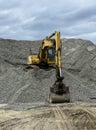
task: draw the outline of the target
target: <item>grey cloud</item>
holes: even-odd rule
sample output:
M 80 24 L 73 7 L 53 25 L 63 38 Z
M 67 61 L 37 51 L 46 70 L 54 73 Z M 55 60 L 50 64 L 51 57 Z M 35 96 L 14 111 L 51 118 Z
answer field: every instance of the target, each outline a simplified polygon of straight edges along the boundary
M 96 7 L 92 7 L 90 8 L 83 8 L 82 10 L 82 8 L 78 10 L 76 10 L 73 12 L 68 15 L 70 16 L 66 15 L 68 16 L 65 16 L 65 21 L 69 21 L 68 22 L 73 24 L 74 23 L 78 22 L 85 21 L 85 20 L 90 21 L 91 18 L 95 16 L 96 16 Z
M 95 32 L 96 32 L 95 25 L 96 27 L 96 5 L 94 0 L 91 1 L 93 2 L 89 2 L 90 0 L 87 1 L 86 5 L 79 5 L 79 3 L 81 3 L 76 0 L 74 0 L 74 2 L 71 0 L 67 0 L 65 3 L 65 0 L 61 0 L 57 1 L 54 0 L 50 2 L 49 0 L 42 0 L 38 2 L 37 0 L 35 1 L 30 0 L 26 1 L 26 0 L 21 1 L 17 0 L 6 0 L 6 5 L 4 4 L 4 0 L 2 0 L 0 4 L 0 11 L 10 11 L 4 14 L 2 12 L 0 15 L 0 26 L 5 27 L 4 31 L 0 31 L 0 37 L 20 39 L 24 39 L 31 40 L 44 38 L 44 36 L 46 36 L 55 30 L 58 29 L 61 31 L 62 36 L 66 37 L 79 36 L 77 37 L 81 36 L 81 38 L 87 37 L 86 33 L 87 35 L 88 33 L 88 39 L 95 39 L 95 35 L 92 34 Z M 6 27 L 7 26 L 9 26 L 9 29 L 7 28 Z M 81 0 L 82 2 L 85 0 Z M 89 4 L 92 3 L 91 5 Z
M 7 9 L 13 8 L 19 6 L 21 2 L 19 1 L 18 3 L 18 0 L 0 0 L 0 9 L 4 9 L 2 10 Z

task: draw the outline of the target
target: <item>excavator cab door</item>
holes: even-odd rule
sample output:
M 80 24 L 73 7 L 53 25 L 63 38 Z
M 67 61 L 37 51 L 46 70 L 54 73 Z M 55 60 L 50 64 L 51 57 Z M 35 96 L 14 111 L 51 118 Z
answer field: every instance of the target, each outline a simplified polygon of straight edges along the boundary
M 48 47 L 48 51 L 47 49 L 48 53 L 48 61 L 51 62 L 55 62 L 55 47 Z

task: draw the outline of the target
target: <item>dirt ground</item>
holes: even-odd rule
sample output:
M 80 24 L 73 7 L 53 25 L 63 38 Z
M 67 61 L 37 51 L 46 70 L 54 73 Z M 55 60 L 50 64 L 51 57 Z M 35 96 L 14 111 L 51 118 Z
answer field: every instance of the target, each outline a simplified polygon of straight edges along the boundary
M 26 110 L 20 110 L 20 111 L 9 109 L 0 109 L 0 130 L 96 130 L 96 106 L 78 105 L 77 104 L 73 105 L 67 104 L 69 105 L 59 105 L 54 104 L 52 105 L 51 105 L 43 107 L 38 107 L 30 108 Z

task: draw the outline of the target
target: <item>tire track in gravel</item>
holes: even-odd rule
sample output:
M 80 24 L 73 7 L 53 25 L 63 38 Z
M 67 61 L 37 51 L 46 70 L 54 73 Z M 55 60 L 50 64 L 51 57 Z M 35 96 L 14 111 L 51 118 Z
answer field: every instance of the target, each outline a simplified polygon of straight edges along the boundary
M 8 119 L 9 115 L 8 110 L 5 117 L 4 115 L 4 119 L 7 117 L 7 120 L 4 121 L 3 119 L 0 123 L 0 130 L 34 130 L 68 130 L 95 130 L 96 128 L 96 116 L 95 118 L 96 113 L 96 109 L 94 108 L 93 107 L 92 112 L 90 108 L 88 108 L 80 106 L 76 108 L 76 107 L 70 109 L 68 106 L 67 109 L 64 107 L 56 105 L 54 105 L 47 109 L 46 108 L 46 107 L 41 109 L 41 108 L 37 110 L 34 109 L 34 110 L 27 111 L 23 113 L 23 112 L 18 113 L 18 115 L 15 114 L 17 113 L 12 114 L 10 110 L 10 119 L 9 117 Z M 3 110 L 2 113 L 3 111 L 5 115 L 5 113 Z M 8 118 L 7 115 L 7 113 L 8 114 Z M 2 118 L 3 114 L 1 117 Z
M 18 90 L 16 92 L 13 96 L 11 100 L 10 99 L 9 104 L 14 103 L 15 100 L 16 102 L 16 100 L 21 93 L 27 88 L 31 85 L 29 84 L 27 84 Z
M 59 106 L 57 106 L 54 108 L 53 109 L 55 116 L 55 117 L 57 124 L 59 130 L 76 130 L 76 129 L 73 125 L 72 123 L 67 117 L 64 112 L 63 112 Z
M 88 118 L 87 119 L 88 120 L 88 123 L 86 123 L 86 126 L 88 126 L 89 121 L 91 125 L 93 127 L 93 129 L 96 129 L 96 117 L 95 117 L 95 114 L 96 114 L 94 111 L 90 110 L 88 108 L 81 108 L 82 109 L 82 111 L 85 111 L 85 113 L 87 113 Z M 89 120 L 88 119 L 89 119 Z
M 81 87 L 89 89 L 90 88 L 88 88 L 82 83 L 83 82 L 79 80 L 76 76 L 65 70 L 63 71 L 67 73 L 65 74 L 67 74 L 71 77 L 76 81 L 78 82 L 78 83 Z
M 95 130 L 96 128 L 96 119 L 95 115 L 96 113 L 94 114 L 95 113 L 90 110 L 88 110 L 88 108 L 79 107 L 79 109 L 73 116 L 73 121 L 74 127 L 75 125 L 78 130 L 79 130 L 83 129 L 81 130 Z
M 51 114 L 46 120 L 46 121 L 42 129 L 43 130 L 47 130 L 48 128 L 48 130 L 52 129 L 53 130 L 57 130 L 56 123 L 56 121 L 55 121 L 53 116 L 53 119 Z M 53 111 L 52 112 L 53 114 Z
M 25 118 L 15 118 L 11 119 L 1 122 L 0 123 L 0 130 L 16 130 L 14 129 L 18 130 L 16 129 L 22 129 L 22 130 L 27 128 L 28 129 L 32 130 L 30 129 L 34 130 L 39 128 L 37 127 L 42 127 L 43 129 L 43 123 L 44 125 L 46 121 L 45 118 L 37 118 L 37 119 L 33 116 L 29 116 Z
M 73 74 L 65 70 L 64 71 L 67 75 L 69 75 L 69 79 L 72 78 L 73 83 L 75 81 L 76 84 L 77 84 L 77 87 L 74 88 L 73 91 L 75 90 L 76 91 L 77 97 L 81 98 L 79 100 L 83 100 L 83 101 L 85 100 L 88 101 L 92 95 L 91 95 L 92 89 L 87 86 L 85 86 L 79 78 L 74 75 Z M 76 95 L 75 96 L 73 95 L 74 98 L 77 98 L 75 97 Z M 71 89 L 71 87 L 70 88 Z M 79 90 L 81 90 L 79 91 Z M 82 88 L 82 89 L 81 89 Z M 93 91 L 94 91 L 94 90 Z M 70 93 L 71 94 L 71 93 Z M 74 93 L 73 94 L 74 94 Z M 73 98 L 72 98 L 73 99 Z M 76 99 L 75 100 L 76 100 Z
M 37 120 L 34 124 L 33 126 L 32 124 L 32 130 L 34 130 L 38 129 L 39 126 L 41 126 L 41 123 L 44 122 L 44 119 L 42 118 L 38 120 L 38 123 Z
M 16 125 L 22 124 L 21 123 L 20 119 L 16 118 L 12 119 L 10 119 L 6 121 L 0 122 L 0 130 L 8 130 L 13 128 L 17 126 Z
M 46 129 L 50 126 L 48 125 L 51 120 L 49 116 L 48 120 L 47 118 L 46 121 L 42 129 L 43 130 L 48 130 Z
M 96 112 L 91 110 L 90 109 L 85 107 L 80 106 L 78 107 L 82 109 L 81 110 L 86 112 L 92 116 L 95 117 Z

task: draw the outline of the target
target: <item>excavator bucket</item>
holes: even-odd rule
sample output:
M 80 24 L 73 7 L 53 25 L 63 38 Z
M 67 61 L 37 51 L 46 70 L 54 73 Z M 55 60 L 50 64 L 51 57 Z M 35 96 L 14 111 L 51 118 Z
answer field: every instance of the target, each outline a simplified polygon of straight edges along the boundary
M 61 95 L 57 94 L 51 92 L 49 96 L 49 103 L 66 103 L 70 102 L 70 98 L 69 91 Z
M 70 102 L 70 96 L 69 87 L 66 87 L 64 83 L 63 84 L 62 80 L 59 80 L 55 82 L 52 87 L 50 87 L 49 101 L 51 103 L 61 103 Z

